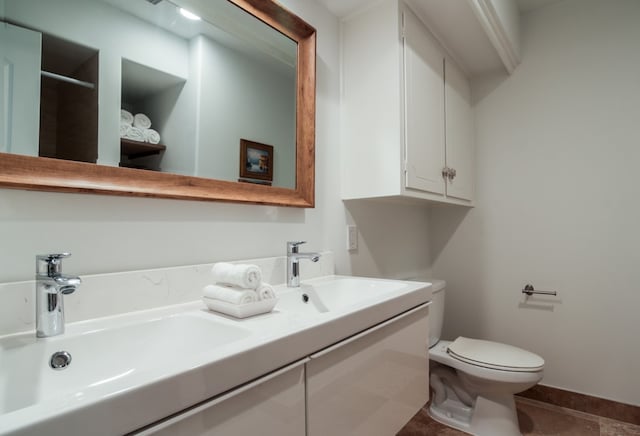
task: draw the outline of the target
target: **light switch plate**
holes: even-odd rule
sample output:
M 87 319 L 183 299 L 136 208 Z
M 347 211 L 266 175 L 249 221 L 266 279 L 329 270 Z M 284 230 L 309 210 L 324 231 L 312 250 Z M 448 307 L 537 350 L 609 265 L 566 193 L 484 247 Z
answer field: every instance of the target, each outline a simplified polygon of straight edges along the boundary
M 347 247 L 349 251 L 353 251 L 358 249 L 358 235 L 357 226 L 353 225 L 348 225 L 347 228 Z

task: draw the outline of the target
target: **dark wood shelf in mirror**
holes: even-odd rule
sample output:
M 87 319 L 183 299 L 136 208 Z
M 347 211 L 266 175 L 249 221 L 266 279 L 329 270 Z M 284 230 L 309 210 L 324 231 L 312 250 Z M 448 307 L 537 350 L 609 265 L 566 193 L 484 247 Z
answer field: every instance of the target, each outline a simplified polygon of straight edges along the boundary
M 148 156 L 157 155 L 166 150 L 166 146 L 162 144 L 154 144 L 130 140 L 121 138 L 121 154 L 126 156 L 130 159 L 134 159 Z

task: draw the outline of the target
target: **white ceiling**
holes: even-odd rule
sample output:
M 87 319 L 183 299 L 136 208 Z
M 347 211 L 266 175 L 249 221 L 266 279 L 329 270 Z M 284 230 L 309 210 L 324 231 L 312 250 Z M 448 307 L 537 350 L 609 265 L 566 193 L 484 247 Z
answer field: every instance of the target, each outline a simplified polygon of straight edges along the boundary
M 297 45 L 291 40 L 261 21 L 256 19 L 231 3 L 221 0 L 209 2 L 211 13 L 203 19 L 198 21 L 189 20 L 178 13 L 178 6 L 171 1 L 167 0 L 152 5 L 148 0 L 101 0 L 123 11 L 183 38 L 188 40 L 198 35 L 204 35 L 216 41 L 233 49 L 261 59 L 278 67 L 282 64 L 286 65 L 285 71 L 295 69 L 297 52 Z
M 521 14 L 526 13 L 531 11 L 555 3 L 557 3 L 562 0 L 517 0 L 518 6 Z
M 368 2 L 367 0 L 316 0 L 320 3 L 324 5 L 331 12 L 338 17 L 344 17 L 346 16 Z
M 445 49 L 455 60 L 467 75 L 471 77 L 503 69 L 504 65 L 497 52 L 470 5 L 470 0 L 404 0 L 420 17 L 436 36 Z M 341 18 L 347 17 L 377 0 L 315 0 L 327 7 L 333 14 Z M 517 4 L 521 14 L 530 12 L 534 10 L 563 0 L 515 0 Z
M 371 0 L 315 0 L 322 4 L 335 15 L 339 17 L 345 17 L 367 3 L 371 3 Z M 563 0 L 516 0 L 521 13 L 526 13 L 553 3 L 556 3 Z M 465 0 L 439 0 L 442 1 L 467 1 Z

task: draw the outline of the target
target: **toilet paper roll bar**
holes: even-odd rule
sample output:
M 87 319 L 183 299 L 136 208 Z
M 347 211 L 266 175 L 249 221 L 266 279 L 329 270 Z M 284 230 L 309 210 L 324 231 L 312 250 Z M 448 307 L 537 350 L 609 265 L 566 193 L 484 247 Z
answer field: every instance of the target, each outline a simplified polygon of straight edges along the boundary
M 551 295 L 556 296 L 558 292 L 554 291 L 548 291 L 536 290 L 532 284 L 526 284 L 524 288 L 522 289 L 522 293 L 526 294 L 529 296 L 534 295 L 532 294 Z

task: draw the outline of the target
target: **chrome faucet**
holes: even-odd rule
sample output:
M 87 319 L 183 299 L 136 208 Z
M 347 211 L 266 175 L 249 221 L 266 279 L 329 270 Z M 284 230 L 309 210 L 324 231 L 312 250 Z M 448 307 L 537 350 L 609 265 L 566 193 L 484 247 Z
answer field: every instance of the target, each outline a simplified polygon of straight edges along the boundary
M 36 331 L 37 337 L 41 338 L 59 335 L 65 332 L 64 316 L 63 295 L 73 293 L 81 283 L 80 277 L 62 275 L 62 259 L 70 256 L 70 252 L 58 254 L 36 255 Z
M 287 243 L 287 287 L 300 287 L 299 266 L 299 259 L 308 259 L 316 263 L 320 258 L 320 254 L 312 252 L 310 253 L 300 253 L 297 248 L 302 244 L 306 243 L 306 241 L 291 241 Z

